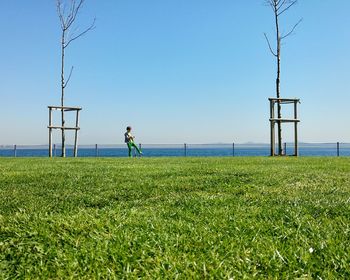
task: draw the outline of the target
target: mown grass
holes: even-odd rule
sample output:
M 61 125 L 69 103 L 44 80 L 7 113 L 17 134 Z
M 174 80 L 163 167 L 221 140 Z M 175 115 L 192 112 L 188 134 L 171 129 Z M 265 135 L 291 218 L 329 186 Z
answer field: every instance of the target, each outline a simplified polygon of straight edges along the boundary
M 0 279 L 132 279 L 136 278 L 155 279 L 201 279 L 205 278 L 228 279 L 350 279 L 350 159 L 342 158 L 155 158 L 129 159 L 9 159 L 1 158 L 0 163 Z

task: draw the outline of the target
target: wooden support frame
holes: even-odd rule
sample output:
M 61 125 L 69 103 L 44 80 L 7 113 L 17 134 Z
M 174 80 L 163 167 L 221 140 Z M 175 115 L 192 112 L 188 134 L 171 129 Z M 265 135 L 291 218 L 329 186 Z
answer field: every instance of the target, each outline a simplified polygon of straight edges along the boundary
M 66 130 L 73 130 L 75 131 L 74 142 L 74 157 L 77 157 L 78 149 L 78 131 L 80 130 L 79 123 L 79 114 L 82 109 L 81 107 L 77 107 L 57 106 L 48 106 L 49 112 L 49 123 L 48 127 L 49 131 L 49 155 L 50 159 L 53 155 L 52 150 L 52 133 L 53 129 Z M 52 110 L 56 110 L 68 112 L 76 112 L 76 114 L 75 127 L 69 127 L 55 126 L 53 125 L 52 116 Z
M 275 124 L 278 123 L 282 124 L 283 123 L 293 123 L 294 125 L 294 156 L 298 156 L 299 155 L 298 146 L 298 124 L 300 121 L 298 118 L 298 106 L 296 105 L 300 104 L 300 99 L 294 98 L 296 99 L 288 98 L 269 98 L 270 106 L 270 120 L 269 118 L 270 124 L 270 153 L 271 157 L 276 155 L 275 151 L 276 147 L 275 138 Z M 292 119 L 282 118 L 275 118 L 275 104 L 287 105 L 289 104 L 293 105 L 294 114 Z M 285 153 L 286 155 L 286 150 Z

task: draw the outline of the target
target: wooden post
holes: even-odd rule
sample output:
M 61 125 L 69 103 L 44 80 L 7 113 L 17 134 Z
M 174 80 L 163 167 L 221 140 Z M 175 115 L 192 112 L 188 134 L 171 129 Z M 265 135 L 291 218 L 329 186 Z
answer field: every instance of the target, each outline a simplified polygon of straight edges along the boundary
M 74 157 L 77 157 L 78 143 L 78 138 L 79 122 L 79 111 L 81 110 L 76 110 L 76 122 L 75 135 L 74 150 Z
M 17 157 L 17 146 L 15 143 L 14 148 L 14 157 Z
M 295 137 L 294 142 L 295 140 L 294 147 L 294 155 L 297 156 L 299 155 L 298 146 L 298 124 L 297 120 L 298 118 L 297 105 L 298 101 L 296 99 L 294 102 L 294 120 L 295 118 L 294 127 L 294 135 Z
M 98 157 L 98 144 L 95 144 L 95 157 Z
M 232 155 L 234 158 L 235 154 L 235 145 L 233 141 L 232 150 Z
M 139 149 L 142 153 L 142 145 L 143 144 L 139 143 Z M 139 157 L 142 157 L 142 154 L 139 154 Z
M 52 127 L 51 129 L 52 125 L 52 108 L 49 108 L 49 156 L 51 159 L 52 155 Z
M 284 155 L 287 155 L 287 145 L 285 141 L 284 144 Z
M 272 100 L 270 100 L 270 138 L 271 138 L 270 140 L 271 144 L 270 142 L 271 148 L 270 146 L 271 151 L 270 152 L 270 156 L 274 156 L 275 154 L 275 121 L 273 120 L 274 118 L 274 101 Z
M 187 154 L 187 145 L 185 142 L 184 147 L 184 155 L 186 158 Z
M 341 143 L 337 142 L 337 157 L 341 156 L 340 155 L 340 144 Z
M 61 130 L 62 136 L 61 153 L 61 157 L 65 158 L 66 156 L 66 149 L 65 138 L 66 140 L 65 135 L 65 128 L 64 123 L 65 125 L 64 116 L 64 110 L 63 105 L 61 109 L 62 123 Z

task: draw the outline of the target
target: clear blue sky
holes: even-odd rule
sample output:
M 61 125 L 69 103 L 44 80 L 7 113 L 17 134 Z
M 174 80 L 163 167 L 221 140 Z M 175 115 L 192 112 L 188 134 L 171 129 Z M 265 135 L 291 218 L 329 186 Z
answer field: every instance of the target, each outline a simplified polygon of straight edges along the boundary
M 237 0 L 87 0 L 77 24 L 83 28 L 93 17 L 97 18 L 96 29 L 71 45 L 67 51 L 67 66 L 74 65 L 75 70 L 66 94 L 66 105 L 82 106 L 80 143 L 84 144 L 91 143 L 122 143 L 124 128 L 128 125 L 133 126 L 137 140 L 146 143 L 177 143 L 248 142 L 269 142 L 268 104 L 267 97 L 274 96 L 275 62 L 267 48 L 263 33 L 267 32 L 273 39 L 274 29 L 272 13 L 262 0 L 241 1 Z M 350 141 L 350 88 L 349 84 L 350 70 L 350 0 L 299 0 L 299 4 L 287 13 L 282 20 L 282 29 L 286 31 L 300 18 L 304 19 L 293 36 L 286 39 L 282 52 L 282 97 L 301 97 L 300 116 L 301 120 L 300 133 L 301 141 L 323 142 L 328 141 Z M 37 144 L 47 143 L 48 105 L 58 105 L 60 100 L 59 82 L 60 32 L 54 0 L 1 0 L 0 89 L 1 105 L 0 144 Z M 291 140 L 290 129 L 286 129 L 287 134 L 286 141 Z M 55 139 L 58 143 L 58 131 Z

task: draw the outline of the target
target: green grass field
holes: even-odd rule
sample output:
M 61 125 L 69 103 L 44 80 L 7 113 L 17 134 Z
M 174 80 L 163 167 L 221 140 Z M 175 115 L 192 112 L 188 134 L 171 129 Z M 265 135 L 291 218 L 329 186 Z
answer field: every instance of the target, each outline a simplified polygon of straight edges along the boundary
M 204 279 L 350 279 L 350 158 L 263 158 L 204 158 L 70 159 L 10 159 L 0 158 L 0 279 L 137 279 Z

